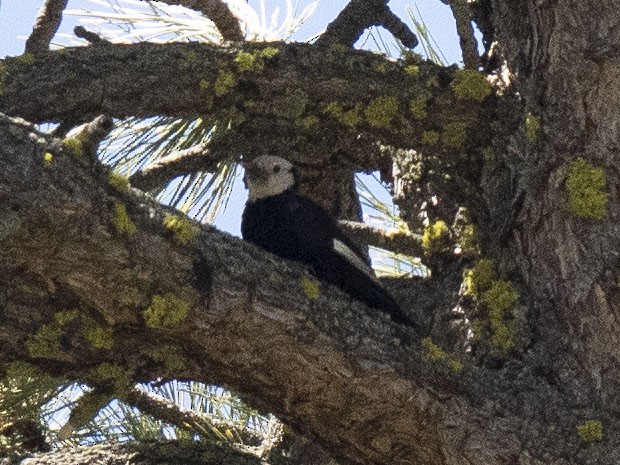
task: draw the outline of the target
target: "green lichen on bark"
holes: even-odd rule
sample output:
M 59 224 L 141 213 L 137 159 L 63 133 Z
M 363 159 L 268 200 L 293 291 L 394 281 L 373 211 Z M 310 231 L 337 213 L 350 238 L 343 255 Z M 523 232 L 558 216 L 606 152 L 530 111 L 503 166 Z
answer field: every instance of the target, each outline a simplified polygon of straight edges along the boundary
M 460 240 L 461 249 L 463 256 L 472 257 L 478 254 L 478 245 L 476 227 L 472 224 L 466 224 L 463 228 L 460 234 L 459 240 Z
M 408 75 L 413 76 L 417 76 L 420 72 L 420 67 L 417 65 L 408 65 L 406 66 L 405 67 L 405 71 Z
M 123 203 L 115 202 L 113 210 L 113 217 L 112 222 L 115 228 L 119 233 L 126 234 L 130 236 L 136 233 L 137 227 L 130 218 L 127 212 L 126 207 Z
M 76 320 L 79 316 L 79 312 L 76 310 L 66 310 L 55 313 L 54 318 L 57 323 L 62 326 L 70 323 Z
M 490 259 L 479 259 L 474 265 L 474 266 L 465 273 L 465 294 L 473 296 L 477 295 L 490 288 L 494 276 L 493 263 Z
M 154 361 L 161 363 L 170 374 L 174 374 L 179 373 L 185 370 L 186 366 L 184 358 L 181 352 L 176 347 L 170 346 L 165 346 L 153 350 L 150 355 Z
M 487 307 L 490 326 L 492 334 L 491 341 L 494 346 L 506 352 L 515 345 L 515 330 L 510 326 L 509 322 L 513 317 L 513 307 L 517 302 L 519 298 L 519 294 L 510 282 L 501 280 L 497 280 L 492 282 L 490 289 L 482 294 L 480 301 Z
M 448 251 L 450 246 L 449 239 L 450 233 L 447 225 L 443 220 L 439 220 L 425 227 L 421 240 L 421 245 L 424 252 L 427 255 Z
M 602 421 L 598 420 L 587 420 L 577 425 L 577 432 L 582 441 L 586 442 L 590 442 L 601 441 L 604 437 Z
M 303 277 L 301 281 L 302 288 L 306 296 L 311 300 L 316 300 L 319 298 L 320 294 L 319 284 L 318 281 L 305 277 Z
M 450 85 L 457 99 L 466 100 L 471 100 L 479 102 L 488 96 L 492 91 L 492 87 L 483 74 L 471 69 L 460 69 L 455 73 L 455 77 Z
M 536 141 L 538 137 L 538 132 L 541 126 L 540 119 L 530 113 L 528 113 L 525 120 L 526 131 L 526 135 L 528 139 L 532 142 Z
M 278 48 L 271 47 L 267 47 L 263 49 L 250 52 L 242 51 L 238 52 L 234 60 L 240 73 L 253 72 L 261 72 L 264 70 L 266 61 L 276 56 L 279 52 Z
M 427 98 L 424 96 L 419 96 L 411 100 L 409 104 L 409 108 L 410 112 L 414 119 L 419 120 L 426 118 L 428 116 L 427 109 Z
M 445 364 L 451 370 L 456 372 L 461 370 L 463 368 L 463 364 L 459 361 L 447 353 L 432 341 L 431 337 L 427 337 L 422 340 L 422 344 L 425 350 L 424 356 L 427 361 L 434 362 L 441 362 Z
M 108 350 L 112 349 L 114 345 L 113 332 L 112 328 L 108 327 L 96 326 L 89 326 L 85 328 L 84 336 L 89 342 L 93 348 L 98 349 L 103 349 Z
M 264 64 L 258 60 L 257 54 L 240 51 L 237 55 L 234 60 L 237 66 L 239 72 L 262 71 L 264 68 Z
M 441 138 L 442 144 L 446 147 L 451 149 L 455 149 L 462 148 L 466 140 L 467 134 L 467 127 L 466 123 L 460 122 L 453 122 L 445 125 L 443 130 L 441 134 Z
M 61 346 L 61 338 L 63 334 L 63 331 L 60 325 L 56 323 L 52 323 L 43 325 L 36 334 L 33 335 L 29 340 L 26 345 L 29 355 L 34 358 L 38 358 L 54 360 L 65 360 L 67 357 Z
M 97 366 L 94 373 L 94 377 L 98 384 L 103 382 L 112 385 L 113 387 L 114 394 L 121 395 L 129 390 L 133 385 L 132 380 L 128 373 L 126 368 L 121 366 L 105 362 Z
M 297 124 L 303 128 L 306 129 L 310 129 L 317 125 L 320 121 L 318 117 L 313 115 L 311 115 L 298 120 Z
M 25 53 L 15 58 L 17 61 L 23 64 L 25 64 L 29 65 L 34 63 L 35 61 L 35 57 L 33 54 L 29 53 Z
M 232 72 L 228 71 L 220 71 L 214 85 L 214 92 L 217 97 L 222 97 L 227 94 L 236 86 L 237 82 L 235 76 Z
M 198 62 L 197 55 L 194 51 L 190 50 L 184 53 L 183 61 L 179 64 L 179 68 L 183 70 L 190 70 L 194 68 L 197 64 Z
M 125 192 L 129 191 L 130 186 L 129 179 L 127 176 L 121 174 L 114 171 L 111 171 L 109 175 L 108 180 L 109 184 L 115 189 L 120 192 Z
M 53 162 L 53 154 L 50 152 L 45 152 L 43 156 L 43 165 L 47 167 L 51 166 Z
M 388 128 L 399 110 L 398 100 L 393 96 L 382 96 L 371 101 L 366 108 L 364 114 L 370 126 L 377 128 Z
M 440 136 L 438 132 L 434 131 L 424 131 L 422 134 L 422 143 L 429 146 L 433 146 L 437 144 L 439 142 L 439 138 Z
M 190 244 L 197 236 L 199 232 L 199 230 L 195 224 L 191 220 L 184 216 L 171 214 L 166 214 L 163 223 L 166 228 L 173 233 L 173 239 L 178 245 L 183 246 Z
M 144 310 L 143 314 L 147 327 L 159 329 L 166 329 L 175 327 L 185 320 L 188 314 L 189 304 L 185 301 L 175 296 L 174 294 L 169 293 L 164 295 L 154 295 L 148 308 Z
M 361 114 L 362 104 L 356 104 L 355 107 L 349 110 L 345 111 L 342 105 L 338 102 L 330 102 L 323 108 L 323 113 L 333 117 L 345 126 L 353 128 L 360 124 L 363 120 Z
M 343 112 L 340 118 L 340 122 L 344 125 L 353 128 L 360 124 L 364 120 L 360 114 L 362 106 L 361 104 L 357 104 L 353 109 Z
M 64 150 L 68 152 L 71 155 L 75 157 L 82 157 L 84 154 L 84 149 L 83 142 L 79 138 L 69 137 L 62 140 L 62 145 Z
M 582 158 L 579 158 L 571 163 L 567 178 L 566 185 L 569 195 L 569 205 L 572 212 L 576 215 L 580 217 L 592 219 L 602 219 L 606 217 L 607 213 L 608 194 L 603 191 L 606 185 L 606 176 L 604 170 L 591 164 Z
M 514 322 L 514 309 L 520 297 L 518 292 L 510 281 L 496 279 L 492 261 L 487 259 L 479 259 L 472 268 L 466 271 L 464 281 L 464 294 L 471 297 L 482 315 L 472 318 L 472 326 L 476 340 L 482 340 L 485 333 L 490 336 L 492 346 L 505 352 L 514 347 L 516 343 L 518 332 Z

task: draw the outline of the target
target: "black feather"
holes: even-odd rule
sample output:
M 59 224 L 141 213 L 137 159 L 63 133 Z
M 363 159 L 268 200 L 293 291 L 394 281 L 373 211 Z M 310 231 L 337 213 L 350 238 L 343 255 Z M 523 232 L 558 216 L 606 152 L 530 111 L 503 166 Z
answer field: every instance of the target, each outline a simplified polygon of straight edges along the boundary
M 298 194 L 292 188 L 282 193 L 253 201 L 248 201 L 242 216 L 241 231 L 244 239 L 280 257 L 310 265 L 315 275 L 320 279 L 337 286 L 352 297 L 373 308 L 379 309 L 389 314 L 394 321 L 404 325 L 417 326 L 405 316 L 393 298 L 380 284 L 375 278 L 370 276 L 334 249 L 334 239 L 338 240 L 358 255 L 360 259 L 365 262 L 365 257 L 344 233 L 339 228 L 327 211 L 313 201 Z

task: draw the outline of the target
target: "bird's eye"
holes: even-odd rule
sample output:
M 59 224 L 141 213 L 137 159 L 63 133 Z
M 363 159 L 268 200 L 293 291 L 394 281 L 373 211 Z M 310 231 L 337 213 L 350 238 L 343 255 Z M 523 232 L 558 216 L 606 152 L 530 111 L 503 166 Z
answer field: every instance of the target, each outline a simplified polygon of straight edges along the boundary
M 273 168 L 273 173 L 276 174 L 281 170 L 281 169 L 279 165 L 275 165 Z

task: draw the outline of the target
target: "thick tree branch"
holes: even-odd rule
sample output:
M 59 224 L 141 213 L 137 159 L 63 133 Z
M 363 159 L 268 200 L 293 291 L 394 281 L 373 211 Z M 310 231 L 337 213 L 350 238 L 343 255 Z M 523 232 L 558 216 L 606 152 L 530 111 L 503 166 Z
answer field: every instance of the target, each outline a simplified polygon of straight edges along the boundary
M 67 5 L 68 0 L 46 0 L 40 10 L 34 26 L 33 31 L 30 36 L 26 41 L 25 52 L 37 56 L 42 54 L 49 50 L 49 46 L 53 37 L 59 28 L 63 12 Z
M 239 20 L 230 10 L 224 1 L 220 0 L 156 0 L 167 4 L 184 6 L 184 7 L 199 11 L 206 17 L 213 21 L 225 40 L 233 42 L 239 42 L 244 40 L 244 36 L 241 30 Z
M 420 344 L 419 335 L 393 324 L 388 317 L 352 301 L 338 290 L 320 283 L 318 297 L 304 293 L 308 275 L 303 269 L 211 229 L 190 226 L 198 235 L 187 243 L 163 225 L 166 210 L 144 198 L 107 186 L 107 178 L 64 153 L 58 153 L 51 165 L 42 160 L 47 147 L 32 143 L 33 129 L 5 118 L 0 120 L 0 219 L 1 223 L 0 274 L 2 285 L 0 324 L 0 359 L 27 361 L 68 379 L 91 379 L 99 364 L 121 367 L 117 381 L 144 381 L 160 377 L 176 376 L 221 384 L 242 394 L 252 405 L 278 415 L 296 430 L 308 432 L 339 459 L 362 464 L 405 463 L 444 464 L 446 456 L 493 464 L 501 462 L 485 453 L 502 444 L 502 450 L 519 455 L 574 457 L 580 454 L 581 443 L 574 433 L 574 405 L 536 370 L 536 362 L 511 364 L 490 371 L 459 365 L 452 354 L 437 355 L 430 339 Z M 91 345 L 82 326 L 98 325 L 111 335 L 112 350 Z M 593 406 L 581 407 L 583 416 L 600 419 L 613 431 L 618 420 Z M 172 320 L 156 318 L 156 309 L 165 304 Z M 612 456 L 617 444 L 613 439 L 599 446 Z M 52 338 L 60 332 L 62 345 Z M 543 423 L 545 430 L 531 427 Z
M 388 61 L 375 54 L 359 51 L 342 52 L 297 44 L 246 44 L 241 51 L 202 44 L 136 44 L 121 46 L 84 47 L 50 53 L 30 64 L 18 59 L 6 59 L 0 110 L 38 122 L 89 119 L 101 114 L 116 117 L 166 115 L 204 118 L 218 124 L 218 133 L 210 147 L 210 159 L 237 159 L 239 153 L 253 154 L 257 151 L 287 154 L 293 161 L 321 165 L 316 153 L 327 159 L 337 153 L 341 163 L 349 163 L 353 169 L 373 170 L 386 167 L 386 157 L 374 149 L 377 140 L 389 146 L 411 148 L 434 154 L 441 171 L 462 179 L 475 165 L 461 157 L 454 157 L 453 126 L 459 128 L 470 126 L 477 129 L 461 136 L 478 138 L 485 133 L 480 116 L 482 105 L 467 99 L 457 98 L 450 86 L 456 72 L 424 61 L 416 68 Z M 241 65 L 251 55 L 261 63 L 253 72 Z M 62 94 L 53 90 L 67 87 L 73 92 Z M 314 155 L 312 159 L 301 159 L 302 153 Z
M 319 45 L 340 44 L 349 47 L 353 46 L 366 29 L 372 26 L 383 26 L 388 30 L 407 47 L 414 48 L 418 43 L 418 39 L 406 24 L 391 11 L 387 4 L 389 0 L 351 0 L 334 21 L 330 23 L 326 30 L 315 43 Z

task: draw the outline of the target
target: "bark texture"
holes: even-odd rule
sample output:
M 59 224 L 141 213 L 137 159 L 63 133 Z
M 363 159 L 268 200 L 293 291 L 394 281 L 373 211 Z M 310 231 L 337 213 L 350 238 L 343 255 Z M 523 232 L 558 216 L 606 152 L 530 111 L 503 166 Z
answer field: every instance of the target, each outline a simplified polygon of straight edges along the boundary
M 403 307 L 423 325 L 425 333 L 416 335 L 321 283 L 318 297 L 307 289 L 307 272 L 211 229 L 194 225 L 196 236 L 185 246 L 161 223 L 167 211 L 136 191 L 118 191 L 109 185 L 106 170 L 90 159 L 69 156 L 67 147 L 6 116 L 0 122 L 0 359 L 31 362 L 49 373 L 113 390 L 120 380 L 101 377 L 101 364 L 120 366 L 126 373 L 126 384 L 166 376 L 218 383 L 241 393 L 253 405 L 272 412 L 345 464 L 612 465 L 620 462 L 619 274 L 620 222 L 618 146 L 620 46 L 617 24 L 620 1 L 479 0 L 474 11 L 486 34 L 485 45 L 497 41 L 486 64 L 505 63 L 510 83 L 497 95 L 479 103 L 457 96 L 455 71 L 421 63 L 416 70 L 362 53 L 309 46 L 275 45 L 279 52 L 250 73 L 239 69 L 239 53 L 261 53 L 258 48 L 221 49 L 197 45 L 99 46 L 4 63 L 0 110 L 36 121 L 90 119 L 94 116 L 200 115 L 237 121 L 209 150 L 233 157 L 257 145 L 287 154 L 306 171 L 306 192 L 329 205 L 333 187 L 354 168 L 388 170 L 390 157 L 396 163 L 398 202 L 410 227 L 418 235 L 434 275 L 424 282 L 398 282 L 392 286 Z M 98 324 L 112 334 L 113 350 L 93 346 L 84 329 Z M 187 308 L 187 317 L 149 324 L 153 310 L 162 299 L 172 314 Z M 451 250 L 464 243 L 469 222 L 476 228 L 477 245 L 456 257 Z M 432 230 L 422 224 L 421 212 L 440 233 L 441 220 L 449 233 L 432 243 Z M 494 276 L 474 281 L 471 270 L 480 270 L 484 259 Z M 338 217 L 355 217 L 353 208 L 330 202 Z M 316 186 L 317 172 L 328 167 L 332 174 Z M 70 323 L 60 324 L 58 314 L 77 311 Z M 377 116 L 378 102 L 393 108 L 398 111 Z M 161 352 L 174 354 L 183 364 L 172 364 Z M 575 191 L 575 178 L 591 180 Z M 45 151 L 55 154 L 52 163 L 45 162 Z
M 108 465 L 226 465 L 260 465 L 260 460 L 250 454 L 244 454 L 240 452 L 232 452 L 223 447 L 198 443 L 180 443 L 176 442 L 162 443 L 146 443 L 137 444 L 98 445 L 85 447 L 67 448 L 52 453 L 35 455 L 22 461 L 22 465 L 76 465 L 96 465 L 104 463 Z M 11 463 L 0 460 L 0 464 L 8 465 Z

